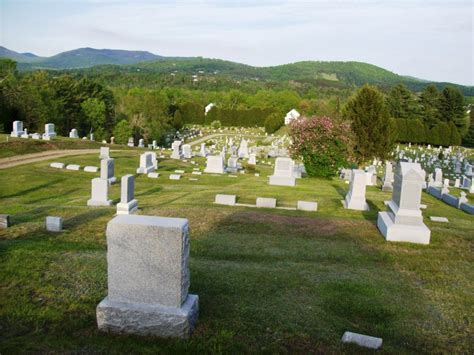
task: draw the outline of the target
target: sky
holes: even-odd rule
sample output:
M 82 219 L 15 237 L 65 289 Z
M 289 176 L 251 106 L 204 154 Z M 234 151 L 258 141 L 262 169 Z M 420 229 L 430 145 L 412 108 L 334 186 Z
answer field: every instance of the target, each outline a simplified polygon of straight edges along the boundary
M 199 56 L 224 59 L 257 66 L 269 66 L 305 60 L 321 60 L 360 61 L 374 64 L 399 74 L 435 81 L 445 81 L 474 86 L 474 32 L 473 28 L 474 0 L 303 0 L 228 0 L 215 1 L 84 0 L 0 0 L 0 45 L 19 52 L 32 52 L 43 57 L 82 47 L 142 50 L 165 56 Z

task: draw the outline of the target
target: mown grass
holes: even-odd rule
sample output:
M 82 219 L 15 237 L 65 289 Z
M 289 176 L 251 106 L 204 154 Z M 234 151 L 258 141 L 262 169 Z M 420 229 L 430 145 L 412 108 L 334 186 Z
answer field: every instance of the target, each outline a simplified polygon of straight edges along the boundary
M 165 160 L 159 162 L 161 175 L 157 180 L 137 175 L 135 187 L 141 214 L 189 218 L 191 230 L 191 292 L 200 296 L 200 318 L 193 337 L 188 341 L 167 340 L 102 334 L 96 330 L 95 307 L 107 295 L 105 226 L 114 214 L 115 208 L 88 208 L 86 203 L 90 193 L 90 179 L 98 174 L 51 169 L 44 162 L 2 170 L 0 174 L 0 212 L 11 214 L 13 225 L 9 230 L 0 230 L 0 350 L 2 354 L 25 352 L 108 352 L 115 353 L 162 352 L 166 353 L 187 352 L 259 352 L 266 353 L 352 352 L 364 351 L 353 346 L 342 346 L 339 339 L 346 330 L 382 337 L 384 341 L 382 352 L 393 353 L 453 352 L 473 353 L 474 276 L 473 267 L 473 217 L 451 207 L 424 193 L 422 202 L 429 206 L 424 212 L 425 222 L 433 232 L 429 246 L 385 242 L 375 225 L 378 210 L 385 210 L 384 202 L 391 196 L 375 187 L 367 187 L 367 197 L 372 211 L 364 212 L 343 210 L 341 201 L 349 185 L 339 180 L 299 179 L 295 188 L 268 186 L 266 176 L 271 174 L 272 168 L 259 166 L 260 177 L 237 174 L 237 178 L 207 175 L 197 176 L 189 174 L 194 166 L 188 163 Z M 215 193 L 237 194 L 241 203 L 254 203 L 256 197 L 276 197 L 280 206 L 295 206 L 298 200 L 317 200 L 320 208 L 316 213 L 213 205 Z M 139 162 L 137 151 L 114 152 L 117 177 L 134 172 Z M 64 217 L 64 232 L 57 234 L 44 231 L 44 220 L 49 214 Z M 55 159 L 62 162 L 99 166 L 97 156 L 86 155 Z M 167 176 L 176 169 L 187 171 L 181 181 L 170 181 Z M 449 217 L 450 224 L 430 222 L 429 215 Z M 119 184 L 111 188 L 111 199 L 119 200 Z

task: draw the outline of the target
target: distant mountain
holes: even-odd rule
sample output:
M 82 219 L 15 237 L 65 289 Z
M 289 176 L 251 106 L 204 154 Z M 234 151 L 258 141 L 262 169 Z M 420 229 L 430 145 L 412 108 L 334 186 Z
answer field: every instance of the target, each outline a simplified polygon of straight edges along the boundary
M 31 53 L 18 53 L 10 50 L 4 47 L 0 47 L 0 57 L 6 57 L 17 61 L 20 70 L 49 69 L 66 69 L 85 68 L 94 66 L 108 64 L 121 65 L 132 64 L 147 61 L 160 59 L 164 57 L 145 51 L 134 51 L 105 49 L 83 48 L 73 50 L 60 53 L 50 57 L 39 57 Z
M 204 76 L 216 75 L 239 81 L 249 79 L 276 82 L 287 82 L 292 81 L 317 85 L 340 87 L 360 86 L 366 83 L 388 87 L 402 83 L 412 90 L 419 91 L 431 83 L 435 84 L 440 89 L 447 85 L 457 86 L 467 96 L 474 96 L 474 87 L 447 83 L 438 83 L 407 76 L 403 76 L 371 64 L 352 61 L 345 62 L 339 61 L 305 61 L 289 64 L 267 67 L 256 67 L 224 60 L 198 57 L 166 57 L 143 51 L 135 51 L 104 49 L 82 48 L 60 53 L 51 57 L 39 57 L 31 53 L 18 53 L 0 46 L 0 57 L 6 57 L 17 61 L 19 70 L 51 69 L 60 70 L 80 69 L 90 73 L 109 73 L 125 75 L 137 75 L 142 76 L 151 73 L 156 75 L 177 73 Z

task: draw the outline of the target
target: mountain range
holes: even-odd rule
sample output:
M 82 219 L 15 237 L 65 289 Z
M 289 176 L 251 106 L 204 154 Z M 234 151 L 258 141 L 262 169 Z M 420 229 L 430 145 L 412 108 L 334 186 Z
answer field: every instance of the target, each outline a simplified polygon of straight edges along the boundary
M 280 82 L 285 81 L 312 81 L 332 83 L 343 86 L 359 86 L 366 83 L 385 86 L 391 86 L 402 83 L 413 90 L 421 90 L 428 84 L 433 83 L 440 88 L 447 85 L 457 86 L 467 96 L 474 96 L 474 87 L 447 83 L 437 83 L 408 76 L 403 76 L 371 64 L 352 61 L 307 61 L 268 67 L 258 67 L 217 59 L 211 59 L 199 57 L 167 57 L 158 55 L 145 51 L 136 51 L 105 49 L 81 48 L 60 53 L 50 57 L 41 57 L 31 53 L 19 53 L 0 46 L 0 57 L 9 58 L 17 61 L 19 70 L 34 70 L 38 69 L 57 70 L 68 70 L 90 68 L 94 66 L 94 70 L 102 70 L 102 66 L 119 66 L 112 69 L 118 72 L 136 70 L 156 73 L 169 74 L 178 72 L 189 74 L 195 74 L 202 73 L 218 75 L 225 75 L 236 80 L 250 79 Z

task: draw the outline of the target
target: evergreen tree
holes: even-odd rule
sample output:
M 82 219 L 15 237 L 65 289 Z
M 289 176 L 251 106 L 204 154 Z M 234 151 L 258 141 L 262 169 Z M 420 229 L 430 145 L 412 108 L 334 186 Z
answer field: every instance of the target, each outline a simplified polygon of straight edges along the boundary
M 470 125 L 467 133 L 464 137 L 462 142 L 464 146 L 469 147 L 474 147 L 474 107 L 471 106 L 469 114 L 470 120 Z
M 269 115 L 266 119 L 264 124 L 266 132 L 270 134 L 273 133 L 278 130 L 278 129 L 284 125 L 284 118 L 281 114 L 275 113 Z
M 392 150 L 396 135 L 396 128 L 392 120 L 389 119 L 389 114 L 382 94 L 377 88 L 367 85 L 365 85 L 349 100 L 344 109 L 344 117 L 351 122 L 351 126 L 354 133 L 356 142 L 355 147 L 356 158 L 361 162 L 367 161 L 374 158 L 386 159 Z
M 457 146 L 461 145 L 461 137 L 456 126 L 453 122 L 450 122 L 449 125 L 450 130 L 450 134 L 449 145 L 453 146 Z
M 459 89 L 452 87 L 447 86 L 442 92 L 440 106 L 441 117 L 444 122 L 452 122 L 457 126 L 459 133 L 466 133 L 468 126 L 468 121 L 465 110 L 464 105 L 464 98 L 462 94 Z
M 421 112 L 421 117 L 424 123 L 430 128 L 434 127 L 441 119 L 440 109 L 441 97 L 439 92 L 435 85 L 428 85 L 422 92 L 419 100 Z
M 391 90 L 387 99 L 387 106 L 391 117 L 398 118 L 413 119 L 419 117 L 419 107 L 412 93 L 406 86 L 402 84 L 398 84 Z

